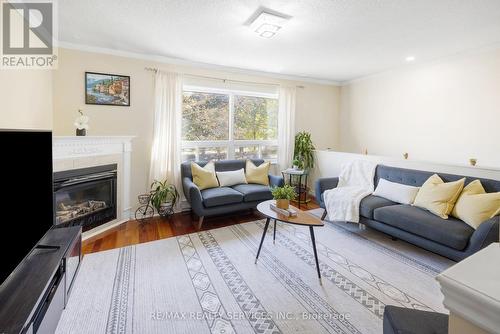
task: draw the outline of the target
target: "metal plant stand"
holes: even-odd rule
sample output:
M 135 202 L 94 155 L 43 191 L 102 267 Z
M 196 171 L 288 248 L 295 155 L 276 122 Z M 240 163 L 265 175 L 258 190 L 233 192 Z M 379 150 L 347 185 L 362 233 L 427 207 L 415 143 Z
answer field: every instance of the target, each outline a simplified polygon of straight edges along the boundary
M 141 222 L 142 222 L 146 221 L 154 216 L 154 211 L 155 213 L 154 207 L 150 204 L 151 194 L 142 194 L 138 196 L 138 200 L 141 205 L 139 207 L 135 212 L 135 219 Z
M 290 169 L 282 171 L 283 178 L 290 186 L 295 187 L 298 197 L 296 201 L 300 210 L 302 204 L 307 204 L 309 201 L 307 194 L 308 190 L 307 186 L 308 176 L 309 172 L 305 170 L 296 170 Z M 295 182 L 293 181 L 295 177 Z

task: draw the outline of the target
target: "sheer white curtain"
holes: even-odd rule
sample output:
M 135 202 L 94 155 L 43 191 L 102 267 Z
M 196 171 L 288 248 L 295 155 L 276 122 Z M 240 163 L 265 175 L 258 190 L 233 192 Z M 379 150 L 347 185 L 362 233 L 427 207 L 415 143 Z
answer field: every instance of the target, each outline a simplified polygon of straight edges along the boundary
M 295 126 L 296 91 L 296 87 L 280 87 L 279 92 L 279 102 L 278 125 L 278 143 L 279 147 L 278 158 L 278 164 L 281 171 L 292 166 L 293 152 L 294 148 Z
M 175 73 L 163 72 L 158 70 L 155 75 L 154 82 L 154 129 L 152 149 L 151 154 L 150 181 L 168 179 L 169 183 L 174 184 L 181 194 L 180 168 L 181 158 L 181 133 L 182 111 L 182 76 Z

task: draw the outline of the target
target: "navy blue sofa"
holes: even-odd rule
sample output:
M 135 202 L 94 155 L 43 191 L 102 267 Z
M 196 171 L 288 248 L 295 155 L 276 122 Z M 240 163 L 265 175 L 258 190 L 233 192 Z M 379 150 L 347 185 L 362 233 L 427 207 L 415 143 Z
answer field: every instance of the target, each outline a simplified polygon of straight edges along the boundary
M 241 184 L 230 187 L 220 187 L 201 190 L 195 185 L 192 179 L 191 166 L 191 162 L 186 162 L 181 164 L 181 174 L 184 194 L 191 207 L 192 211 L 199 217 L 198 224 L 198 229 L 202 225 L 204 217 L 225 214 L 240 211 L 246 209 L 251 209 L 256 207 L 258 203 L 273 198 L 269 187 L 278 186 L 282 186 L 284 183 L 282 176 L 277 176 L 269 175 L 269 186 L 257 184 Z M 220 172 L 238 170 L 246 167 L 246 160 L 224 160 L 215 162 L 215 170 Z M 265 161 L 260 159 L 250 159 L 257 167 Z M 205 166 L 207 162 L 195 162 L 201 166 Z
M 360 223 L 385 233 L 456 261 L 460 261 L 490 244 L 499 240 L 499 215 L 483 222 L 476 231 L 464 222 L 451 216 L 445 220 L 425 210 L 409 205 L 404 205 L 396 203 L 381 197 L 370 195 L 363 199 L 360 205 Z M 420 186 L 434 173 L 430 172 L 377 165 L 374 182 L 376 187 L 380 178 L 395 182 L 413 186 Z M 338 178 L 322 178 L 317 180 L 315 186 L 316 198 L 322 208 L 325 208 L 322 194 L 325 190 L 335 188 L 338 183 Z M 500 192 L 500 181 L 479 178 L 486 192 Z M 446 182 L 455 181 L 465 176 L 437 173 Z M 478 178 L 466 177 L 465 185 Z

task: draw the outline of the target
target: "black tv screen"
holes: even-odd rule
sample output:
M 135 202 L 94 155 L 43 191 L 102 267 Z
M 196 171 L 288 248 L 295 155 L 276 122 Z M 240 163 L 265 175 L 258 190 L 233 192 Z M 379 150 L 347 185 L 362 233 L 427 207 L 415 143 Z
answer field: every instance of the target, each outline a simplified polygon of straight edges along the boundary
M 52 152 L 52 132 L 46 131 L 0 130 L 0 152 L 1 156 L 0 167 L 1 186 L 0 207 L 0 225 L 2 229 L 2 239 L 0 243 L 0 255 L 2 259 L 0 271 L 0 285 L 9 276 L 30 252 L 53 224 L 54 219 L 53 210 Z

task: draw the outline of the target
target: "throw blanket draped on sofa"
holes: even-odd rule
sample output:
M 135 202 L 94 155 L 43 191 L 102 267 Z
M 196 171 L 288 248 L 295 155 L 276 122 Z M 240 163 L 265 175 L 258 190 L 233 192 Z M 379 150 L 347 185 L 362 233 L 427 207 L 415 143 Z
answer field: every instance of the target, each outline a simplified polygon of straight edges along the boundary
M 361 200 L 372 193 L 374 190 L 374 179 L 376 164 L 368 161 L 357 160 L 342 166 L 338 186 L 333 189 L 324 191 L 324 200 L 329 221 L 345 221 L 359 223 L 359 209 Z

